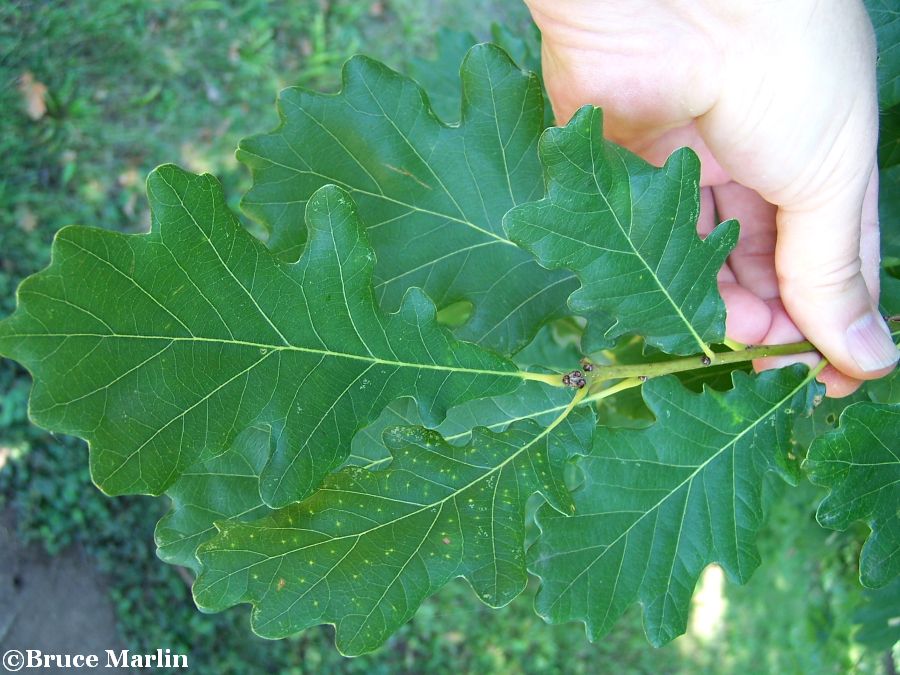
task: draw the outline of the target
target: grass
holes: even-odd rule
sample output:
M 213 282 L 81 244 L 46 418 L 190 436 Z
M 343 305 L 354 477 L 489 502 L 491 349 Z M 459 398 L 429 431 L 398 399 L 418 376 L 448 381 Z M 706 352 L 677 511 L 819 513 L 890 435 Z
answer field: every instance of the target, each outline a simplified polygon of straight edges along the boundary
M 152 167 L 170 161 L 220 176 L 235 208 L 250 179 L 232 153 L 240 138 L 275 126 L 274 97 L 279 89 L 293 84 L 331 91 L 338 85 L 340 63 L 360 50 L 403 71 L 413 58 L 433 54 L 437 27 L 448 27 L 488 38 L 491 21 L 502 21 L 514 31 L 526 29 L 525 6 L 507 0 L 423 2 L 411 0 L 264 2 L 81 0 L 52 3 L 24 0 L 0 5 L 0 239 L 0 316 L 12 311 L 17 282 L 46 264 L 52 235 L 66 224 L 85 224 L 136 233 L 150 227 L 142 181 Z M 0 492 L 18 514 L 21 537 L 40 541 L 53 553 L 77 541 L 95 557 L 99 569 L 108 574 L 124 642 L 138 652 L 164 646 L 189 653 L 197 672 L 326 672 L 649 673 L 744 672 L 813 673 L 874 672 L 877 657 L 865 657 L 854 643 L 849 609 L 860 594 L 852 577 L 857 536 L 831 536 L 811 521 L 815 492 L 792 492 L 760 540 L 766 562 L 748 588 L 725 587 L 725 621 L 710 642 L 689 635 L 660 650 L 652 650 L 643 637 L 638 608 L 632 608 L 614 633 L 591 646 L 580 625 L 546 626 L 531 610 L 532 589 L 500 612 L 482 606 L 461 580 L 440 591 L 378 654 L 346 660 L 333 649 L 329 628 L 312 629 L 295 639 L 269 643 L 250 636 L 245 607 L 210 617 L 196 612 L 181 574 L 155 559 L 151 528 L 166 503 L 146 498 L 105 499 L 90 483 L 84 446 L 75 440 L 49 436 L 30 426 L 26 414 L 28 375 L 9 361 L 0 361 L 0 450 L 10 456 L 0 475 Z M 46 113 L 34 120 L 25 111 L 21 87 L 25 74 L 46 87 Z

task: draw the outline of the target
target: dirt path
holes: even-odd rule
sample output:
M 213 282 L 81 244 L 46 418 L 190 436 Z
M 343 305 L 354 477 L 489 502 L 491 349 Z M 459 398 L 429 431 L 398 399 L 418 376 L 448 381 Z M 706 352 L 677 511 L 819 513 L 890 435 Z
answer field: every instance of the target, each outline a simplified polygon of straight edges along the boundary
M 100 656 L 100 666 L 105 665 L 105 649 L 124 649 L 117 635 L 114 612 L 101 577 L 97 574 L 89 557 L 79 547 L 71 547 L 56 557 L 48 556 L 38 544 L 24 546 L 15 537 L 14 520 L 9 512 L 0 514 L 0 655 L 12 649 L 24 652 L 28 649 L 37 649 L 48 654 L 96 654 Z M 77 672 L 110 672 L 102 667 L 96 669 L 82 668 Z M 20 672 L 51 672 L 24 669 Z

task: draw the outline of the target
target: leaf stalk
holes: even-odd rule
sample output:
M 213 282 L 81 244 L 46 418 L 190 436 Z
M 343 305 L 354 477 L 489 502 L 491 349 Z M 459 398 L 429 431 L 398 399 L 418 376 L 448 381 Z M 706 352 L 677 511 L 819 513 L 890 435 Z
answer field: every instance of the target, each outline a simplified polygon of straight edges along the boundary
M 602 365 L 594 364 L 589 376 L 589 387 L 593 393 L 597 391 L 599 384 L 608 380 L 638 378 L 641 382 L 653 377 L 722 365 L 741 363 L 761 358 L 790 355 L 816 351 L 815 347 L 808 341 L 788 343 L 789 344 L 749 346 L 733 351 L 683 357 L 655 363 Z M 523 379 L 534 380 L 559 387 L 566 386 L 563 381 L 564 374 L 543 374 L 521 371 Z

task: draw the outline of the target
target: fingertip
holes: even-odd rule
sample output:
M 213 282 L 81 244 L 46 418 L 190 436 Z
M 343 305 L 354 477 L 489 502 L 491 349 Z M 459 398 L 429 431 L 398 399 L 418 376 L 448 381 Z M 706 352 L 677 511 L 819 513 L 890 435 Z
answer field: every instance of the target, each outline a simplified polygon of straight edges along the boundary
M 826 386 L 826 396 L 832 398 L 843 398 L 856 392 L 861 385 L 862 381 L 845 375 L 830 365 L 827 365 L 815 379 Z M 754 371 L 761 372 L 771 369 L 786 367 L 798 363 L 804 364 L 811 369 L 817 366 L 822 360 L 822 356 L 815 352 L 786 356 L 772 357 L 753 360 Z
M 898 361 L 898 350 L 893 341 L 889 327 L 883 317 L 873 309 L 849 325 L 846 331 L 846 342 L 847 348 L 860 370 L 867 375 L 866 380 L 884 375 L 892 371 Z
M 817 352 L 806 352 L 801 354 L 762 358 L 753 360 L 753 367 L 756 372 L 762 372 L 767 370 L 786 367 L 795 364 L 800 363 L 807 366 L 811 369 L 818 365 L 822 358 Z
M 772 322 L 772 314 L 766 302 L 735 282 L 719 281 L 719 290 L 726 307 L 726 335 L 731 339 L 744 344 L 761 344 L 768 333 Z
M 861 380 L 850 377 L 842 373 L 832 366 L 828 364 L 817 377 L 817 380 L 825 385 L 826 389 L 826 396 L 832 398 L 844 398 L 856 392 L 862 384 Z

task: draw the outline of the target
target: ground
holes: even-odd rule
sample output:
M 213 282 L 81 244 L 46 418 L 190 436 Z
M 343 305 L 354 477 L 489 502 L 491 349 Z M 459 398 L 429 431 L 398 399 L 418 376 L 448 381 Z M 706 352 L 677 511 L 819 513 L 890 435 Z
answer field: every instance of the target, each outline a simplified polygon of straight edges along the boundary
M 58 556 L 51 556 L 37 543 L 26 545 L 17 538 L 13 513 L 9 510 L 0 515 L 0 608 L 0 654 L 12 649 L 36 649 L 48 654 L 103 654 L 106 649 L 119 650 L 125 648 L 118 634 L 114 606 L 108 596 L 105 581 L 96 571 L 96 561 L 79 546 L 71 546 Z

